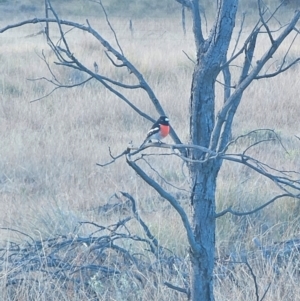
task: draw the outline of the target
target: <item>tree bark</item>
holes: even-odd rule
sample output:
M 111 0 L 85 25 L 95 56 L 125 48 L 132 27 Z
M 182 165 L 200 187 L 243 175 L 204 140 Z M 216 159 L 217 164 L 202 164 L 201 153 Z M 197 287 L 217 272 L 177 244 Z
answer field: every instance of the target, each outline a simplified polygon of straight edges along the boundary
M 194 70 L 191 92 L 190 105 L 190 136 L 191 144 L 204 146 L 209 148 L 211 143 L 211 138 L 215 123 L 215 84 L 217 76 L 221 70 L 221 66 L 226 56 L 235 22 L 235 17 L 237 9 L 237 0 L 226 0 L 220 1 L 216 21 L 212 28 L 211 33 L 208 39 L 204 40 L 202 34 L 198 32 L 201 28 L 201 21 L 197 7 L 200 3 L 196 0 L 193 3 L 194 30 L 197 54 L 197 63 Z M 214 252 L 215 246 L 215 197 L 217 176 L 222 163 L 221 159 L 216 158 L 203 163 L 189 163 L 190 176 L 192 181 L 191 193 L 192 225 L 196 243 L 199 245 L 199 254 L 190 250 L 191 268 L 190 299 L 194 301 L 214 301 L 213 286 Z M 189 153 L 189 158 L 197 160 L 204 159 L 206 154 L 198 150 L 194 150 Z
M 213 301 L 213 277 L 214 259 L 215 237 L 215 201 L 216 179 L 215 172 L 211 172 L 211 168 L 214 168 L 213 164 L 204 164 L 207 166 L 202 166 L 193 172 L 193 176 L 196 180 L 191 198 L 193 207 L 192 224 L 196 242 L 201 245 L 199 254 L 196 254 L 190 251 L 191 268 L 191 300 L 195 301 L 198 300 Z
M 193 182 L 191 191 L 192 223 L 193 230 L 196 242 L 201 246 L 199 254 L 190 252 L 191 266 L 191 300 L 195 301 L 198 300 L 213 301 L 213 277 L 214 259 L 215 237 L 215 202 L 216 180 L 221 164 L 221 159 L 210 160 L 204 163 L 193 163 L 189 164 L 190 176 Z M 200 77 L 196 72 L 198 81 L 193 84 L 191 102 L 191 143 L 196 145 L 209 146 L 210 137 L 214 124 L 214 85 L 203 72 Z M 205 154 L 200 151 L 193 151 L 189 156 L 194 159 L 204 159 Z

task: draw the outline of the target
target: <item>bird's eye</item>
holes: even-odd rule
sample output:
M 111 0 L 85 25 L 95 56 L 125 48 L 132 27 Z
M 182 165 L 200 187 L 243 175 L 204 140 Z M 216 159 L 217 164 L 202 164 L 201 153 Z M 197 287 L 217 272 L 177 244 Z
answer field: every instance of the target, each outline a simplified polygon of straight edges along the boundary
M 165 121 L 169 121 L 169 119 L 167 118 L 165 118 Z

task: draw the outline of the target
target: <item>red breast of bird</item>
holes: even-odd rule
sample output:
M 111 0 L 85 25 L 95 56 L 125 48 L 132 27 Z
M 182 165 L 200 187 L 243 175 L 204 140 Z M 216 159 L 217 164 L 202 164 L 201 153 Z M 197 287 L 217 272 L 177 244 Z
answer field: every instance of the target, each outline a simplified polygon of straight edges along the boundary
M 160 129 L 157 127 L 156 127 L 152 129 L 148 132 L 147 139 L 150 139 L 159 140 L 159 141 L 169 135 L 170 129 L 169 125 L 164 125 L 160 124 Z

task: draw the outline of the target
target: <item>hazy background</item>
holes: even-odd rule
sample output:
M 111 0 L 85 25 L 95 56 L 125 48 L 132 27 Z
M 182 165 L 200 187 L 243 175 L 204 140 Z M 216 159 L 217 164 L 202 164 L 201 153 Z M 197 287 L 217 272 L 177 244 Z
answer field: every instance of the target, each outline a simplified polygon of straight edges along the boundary
M 162 243 L 179 255 L 185 257 L 187 253 L 186 237 L 180 219 L 169 205 L 141 181 L 122 159 L 112 166 L 102 168 L 95 165 L 110 160 L 108 146 L 115 155 L 125 150 L 131 140 L 136 146 L 142 142 L 151 124 L 137 115 L 125 104 L 95 81 L 78 88 L 57 90 L 47 98 L 29 103 L 51 91 L 52 87 L 45 81 L 28 80 L 51 76 L 47 67 L 40 58 L 42 50 L 50 63 L 55 62 L 43 35 L 31 36 L 43 29 L 42 25 L 30 25 L 0 34 L 0 227 L 10 227 L 19 229 L 37 238 L 70 233 L 78 222 L 84 220 L 96 221 L 101 224 L 117 220 L 127 212 L 101 214 L 101 206 L 107 203 L 116 203 L 115 193 L 121 190 L 130 192 L 137 200 L 141 214 Z M 185 37 L 181 25 L 181 6 L 174 1 L 103 1 L 126 56 L 144 75 L 169 115 L 172 125 L 183 142 L 189 142 L 189 97 L 193 64 L 183 52 L 187 53 L 191 59 L 195 58 L 194 42 L 191 32 L 191 21 L 186 11 L 187 33 Z M 287 148 L 288 153 L 277 143 L 269 142 L 254 149 L 251 154 L 277 168 L 288 170 L 299 170 L 300 162 L 299 140 L 293 135 L 299 135 L 299 114 L 300 110 L 298 77 L 299 65 L 273 79 L 253 82 L 244 95 L 233 126 L 233 138 L 258 128 L 274 128 Z M 244 217 L 225 216 L 218 220 L 216 247 L 217 257 L 244 249 L 248 251 L 255 250 L 252 240 L 256 236 L 264 244 L 299 237 L 299 200 L 281 200 L 256 214 Z M 237 210 L 248 210 L 267 201 L 278 192 L 278 188 L 244 167 L 225 162 L 218 181 L 217 210 L 221 211 L 231 205 Z M 67 36 L 75 55 L 91 68 L 96 61 L 100 73 L 118 80 L 131 80 L 127 70 L 117 70 L 106 63 L 103 49 L 96 40 L 86 34 L 73 30 Z M 62 19 L 69 19 L 83 24 L 88 17 L 91 24 L 102 35 L 115 45 L 100 6 L 89 1 L 57 1 L 51 1 Z M 167 180 L 181 189 L 168 188 L 188 210 L 188 184 L 187 170 L 179 159 L 152 157 L 150 162 Z M 43 16 L 43 1 L 0 1 L 0 27 L 23 19 Z M 157 114 L 143 91 L 125 92 L 132 102 L 155 118 Z M 240 12 L 247 12 L 243 38 L 251 30 L 251 26 L 257 19 L 254 13 L 256 1 L 241 1 Z M 55 66 L 54 70 L 63 82 L 74 83 L 87 78 L 84 74 Z M 295 285 L 291 285 L 284 293 L 280 288 L 287 283 L 285 277 L 265 300 L 281 300 L 300 289 Z M 242 141 L 233 151 L 240 151 L 257 139 L 266 138 L 263 133 Z M 204 2 L 208 28 L 213 19 L 215 7 Z M 223 103 L 223 87 L 217 85 L 216 96 L 217 108 Z M 0 234 L 0 240 L 23 239 L 3 230 Z M 297 6 L 298 1 L 291 1 L 282 17 L 287 19 L 287 14 Z M 274 276 L 270 270 L 263 274 L 262 285 Z M 262 38 L 259 45 L 261 53 L 266 48 L 268 41 Z M 300 55 L 299 45 L 291 53 L 292 58 Z M 56 40 L 59 36 L 51 24 L 50 31 Z M 168 186 L 148 168 L 149 172 L 163 185 Z M 221 301 L 225 289 L 216 288 Z M 282 56 L 289 45 L 284 45 L 279 52 Z M 133 22 L 133 34 L 129 29 L 129 19 Z M 252 287 L 244 289 L 251 295 Z M 241 16 L 236 22 L 238 31 Z M 229 300 L 233 292 L 227 291 Z M 276 62 L 268 68 L 276 68 Z M 268 2 L 274 6 L 278 1 Z M 233 72 L 233 78 L 239 74 Z

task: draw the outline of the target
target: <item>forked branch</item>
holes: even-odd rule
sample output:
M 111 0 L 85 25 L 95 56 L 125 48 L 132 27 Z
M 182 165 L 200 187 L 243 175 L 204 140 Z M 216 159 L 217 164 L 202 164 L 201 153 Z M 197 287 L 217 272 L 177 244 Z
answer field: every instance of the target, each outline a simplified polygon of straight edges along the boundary
M 241 212 L 233 210 L 232 207 L 230 207 L 216 214 L 215 217 L 218 218 L 225 215 L 225 214 L 229 213 L 233 215 L 240 216 L 244 216 L 253 214 L 261 210 L 277 200 L 285 197 L 289 197 L 294 198 L 294 196 L 287 193 L 285 194 L 278 195 L 273 198 L 267 202 L 260 206 L 250 211 Z M 300 195 L 299 196 L 300 198 Z
M 276 38 L 270 27 L 271 21 L 275 20 L 275 16 L 282 4 L 282 3 L 267 17 L 265 17 L 266 9 L 262 8 L 261 1 L 259 1 L 259 9 L 260 15 L 259 22 L 254 25 L 253 29 L 245 41 L 240 50 L 236 51 L 232 56 L 221 68 L 221 70 L 235 64 L 233 63 L 240 55 L 245 54 L 245 59 L 241 69 L 241 73 L 239 81 L 235 86 L 230 83 L 225 83 L 230 87 L 234 86 L 234 91 L 231 94 L 226 100 L 223 106 L 217 115 L 216 121 L 211 138 L 210 149 L 217 152 L 221 152 L 224 148 L 228 141 L 235 112 L 240 102 L 245 89 L 249 86 L 254 79 L 259 79 L 273 77 L 286 71 L 300 61 L 300 57 L 299 56 L 288 63 L 287 56 L 296 40 L 300 32 L 295 28 L 300 18 L 300 10 L 296 11 L 294 15 L 288 24 L 283 27 L 280 23 Z M 295 31 L 295 34 L 278 69 L 274 72 L 262 74 L 263 69 L 272 58 L 289 35 Z M 255 49 L 258 41 L 258 36 L 261 37 L 263 35 L 268 35 L 270 41 L 270 45 L 266 50 L 264 54 L 259 57 L 257 57 Z M 238 49 L 235 44 L 235 49 Z M 255 63 L 253 58 L 256 58 Z

